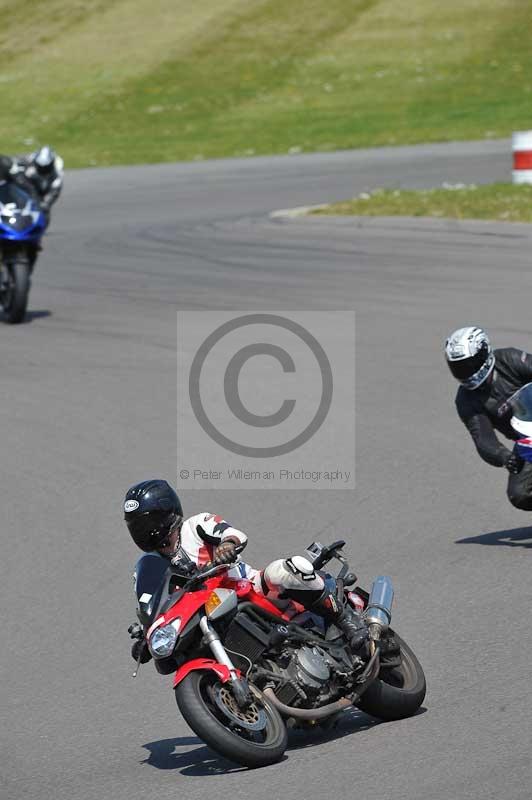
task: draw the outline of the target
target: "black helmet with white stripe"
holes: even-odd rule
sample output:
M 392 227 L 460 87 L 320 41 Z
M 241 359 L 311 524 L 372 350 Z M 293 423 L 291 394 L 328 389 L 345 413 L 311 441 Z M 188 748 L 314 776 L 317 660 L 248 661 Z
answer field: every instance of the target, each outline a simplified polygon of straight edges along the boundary
M 480 387 L 492 373 L 495 365 L 495 357 L 488 336 L 482 328 L 472 326 L 458 329 L 452 333 L 446 341 L 445 352 L 447 363 L 453 376 L 468 390 L 474 390 Z

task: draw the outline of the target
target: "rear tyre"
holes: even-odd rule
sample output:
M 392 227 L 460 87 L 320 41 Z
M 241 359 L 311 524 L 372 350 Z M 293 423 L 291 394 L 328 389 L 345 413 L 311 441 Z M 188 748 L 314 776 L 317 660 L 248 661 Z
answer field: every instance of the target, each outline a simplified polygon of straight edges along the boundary
M 7 274 L 7 279 L 2 294 L 1 299 L 6 321 L 11 324 L 21 323 L 24 318 L 26 311 L 30 286 L 30 269 L 28 260 L 18 260 L 5 267 Z
M 426 683 L 423 670 L 417 658 L 410 648 L 395 632 L 393 636 L 399 646 L 400 665 L 390 668 L 381 668 L 379 676 L 364 693 L 357 704 L 362 711 L 384 721 L 396 720 L 409 717 L 415 714 L 422 704 L 426 693 Z
M 280 761 L 287 746 L 287 733 L 285 725 L 279 713 L 257 689 L 250 684 L 253 700 L 249 709 L 241 711 L 232 698 L 229 683 L 221 684 L 216 674 L 210 671 L 195 671 L 188 674 L 175 689 L 176 701 L 182 716 L 195 733 L 213 749 L 226 758 L 247 767 L 254 768 L 265 766 Z

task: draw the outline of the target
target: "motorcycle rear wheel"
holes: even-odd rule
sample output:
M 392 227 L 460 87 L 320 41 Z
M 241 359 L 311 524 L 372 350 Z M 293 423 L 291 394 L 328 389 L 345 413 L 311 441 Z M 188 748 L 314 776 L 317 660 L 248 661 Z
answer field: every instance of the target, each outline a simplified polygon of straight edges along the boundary
M 182 716 L 195 733 L 214 750 L 226 758 L 243 766 L 254 768 L 265 766 L 280 761 L 287 746 L 287 731 L 284 723 L 278 712 L 258 690 L 250 684 L 253 697 L 253 703 L 249 713 L 250 719 L 257 719 L 257 713 L 265 712 L 265 727 L 259 731 L 253 731 L 239 726 L 235 718 L 235 708 L 237 715 L 242 713 L 245 721 L 246 712 L 241 712 L 236 705 L 230 706 L 226 716 L 223 712 L 223 704 L 215 702 L 215 694 L 220 697 L 220 690 L 224 688 L 224 697 L 229 698 L 230 684 L 220 684 L 218 677 L 210 671 L 195 671 L 188 674 L 175 689 L 176 701 Z
M 369 687 L 356 704 L 358 708 L 368 714 L 384 721 L 398 720 L 409 717 L 415 714 L 422 704 L 426 693 L 426 683 L 423 670 L 416 656 L 410 648 L 395 632 L 393 635 L 400 648 L 400 665 L 390 669 L 381 669 L 379 676 Z
M 2 304 L 6 321 L 11 324 L 19 324 L 24 318 L 26 311 L 30 286 L 30 269 L 28 260 L 19 259 L 5 267 L 8 273 L 7 286 L 2 293 Z

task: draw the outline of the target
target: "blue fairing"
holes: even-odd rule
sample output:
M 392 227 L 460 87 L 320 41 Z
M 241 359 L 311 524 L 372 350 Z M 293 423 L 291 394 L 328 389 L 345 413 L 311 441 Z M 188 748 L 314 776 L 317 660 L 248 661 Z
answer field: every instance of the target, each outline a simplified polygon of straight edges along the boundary
M 8 183 L 1 183 L 0 188 L 0 240 L 16 242 L 37 244 L 44 234 L 47 222 L 45 214 L 41 210 L 37 202 L 19 187 Z
M 0 239 L 14 241 L 34 243 L 38 243 L 45 231 L 46 223 L 44 215 L 40 212 L 37 220 L 35 223 L 21 231 L 14 230 L 11 226 L 1 223 L 0 224 Z

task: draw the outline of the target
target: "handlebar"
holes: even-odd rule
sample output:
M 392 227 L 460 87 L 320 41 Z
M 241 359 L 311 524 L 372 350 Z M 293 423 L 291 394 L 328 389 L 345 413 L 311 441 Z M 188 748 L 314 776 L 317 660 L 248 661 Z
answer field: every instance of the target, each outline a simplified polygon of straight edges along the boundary
M 349 568 L 346 560 L 340 552 L 346 544 L 345 540 L 338 540 L 329 545 L 322 546 L 318 554 L 312 563 L 315 569 L 319 569 L 335 557 L 342 563 L 342 567 L 338 576 L 339 579 L 347 578 L 346 585 L 356 582 L 356 576 L 348 571 Z M 211 562 L 194 572 L 182 587 L 182 591 L 186 591 L 199 582 L 210 576 L 222 571 L 226 571 L 234 567 L 237 561 L 218 565 Z
M 335 557 L 342 561 L 345 561 L 339 552 L 346 544 L 345 540 L 338 540 L 329 545 L 323 546 L 317 557 L 313 561 L 313 565 L 315 569 L 319 569 Z
M 182 590 L 185 591 L 192 587 L 195 583 L 200 582 L 204 579 L 219 572 L 229 570 L 236 562 L 226 564 L 214 565 L 210 562 L 206 566 L 200 569 L 182 586 Z

